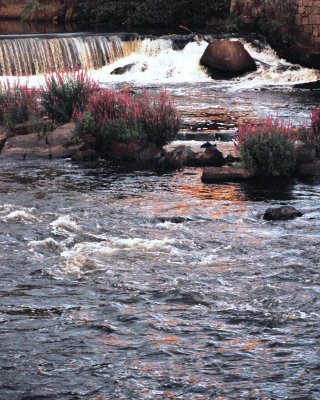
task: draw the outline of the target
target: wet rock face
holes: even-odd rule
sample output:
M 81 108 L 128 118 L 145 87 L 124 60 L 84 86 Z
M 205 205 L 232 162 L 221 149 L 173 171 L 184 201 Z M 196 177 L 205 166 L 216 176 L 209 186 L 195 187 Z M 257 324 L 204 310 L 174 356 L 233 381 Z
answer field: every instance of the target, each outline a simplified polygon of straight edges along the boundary
M 300 217 L 304 214 L 291 206 L 281 206 L 283 207 L 275 208 L 271 208 L 267 209 L 263 217 L 264 220 L 272 221 L 285 220 L 289 220 L 293 219 L 297 217 Z
M 250 171 L 245 168 L 236 168 L 228 166 L 222 167 L 208 167 L 204 168 L 202 177 L 202 181 L 206 183 L 212 183 L 237 182 L 252 179 L 253 175 Z
M 135 65 L 135 63 L 131 63 L 124 66 L 115 68 L 110 74 L 113 75 L 121 75 L 125 74 L 125 73 L 130 71 Z
M 59 127 L 53 131 L 41 137 L 38 134 L 34 133 L 13 136 L 6 139 L 1 153 L 1 157 L 23 158 L 23 159 L 34 158 L 61 158 L 70 157 L 74 151 L 78 150 L 81 145 L 76 145 L 72 143 L 72 131 L 74 127 L 74 123 L 69 123 Z
M 210 73 L 213 78 L 230 78 L 243 75 L 243 74 L 257 69 L 255 62 L 248 52 L 245 49 L 241 42 L 237 41 L 217 40 L 208 44 L 208 45 L 200 61 L 201 64 L 207 67 Z
M 199 166 L 206 166 L 221 167 L 225 165 L 226 161 L 222 153 L 215 147 L 217 146 L 211 146 L 206 148 L 205 152 L 203 153 L 198 154 L 195 161 L 195 164 Z
M 113 143 L 110 148 L 109 152 L 107 154 L 107 158 L 111 160 L 133 163 L 140 164 L 153 164 L 158 162 L 161 157 L 162 149 L 153 143 L 145 141 L 133 141 L 128 143 Z
M 180 145 L 174 149 L 170 152 L 167 153 L 165 157 L 165 164 L 169 166 L 179 168 L 183 166 L 194 165 L 194 162 L 196 155 L 191 148 L 185 145 Z

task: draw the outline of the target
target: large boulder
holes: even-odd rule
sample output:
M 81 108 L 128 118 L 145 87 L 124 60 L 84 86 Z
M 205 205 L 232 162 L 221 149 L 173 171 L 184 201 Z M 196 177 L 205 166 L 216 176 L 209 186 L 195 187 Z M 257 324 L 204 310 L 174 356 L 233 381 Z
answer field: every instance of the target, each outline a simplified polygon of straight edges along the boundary
M 201 64 L 207 67 L 213 78 L 230 78 L 243 75 L 243 74 L 257 69 L 255 61 L 253 59 L 240 41 L 217 40 L 209 43 L 200 61 Z
M 264 220 L 272 221 L 283 220 L 288 220 L 293 219 L 297 217 L 300 217 L 304 214 L 291 206 L 281 206 L 283 207 L 275 208 L 271 208 L 267 209 L 263 217 Z

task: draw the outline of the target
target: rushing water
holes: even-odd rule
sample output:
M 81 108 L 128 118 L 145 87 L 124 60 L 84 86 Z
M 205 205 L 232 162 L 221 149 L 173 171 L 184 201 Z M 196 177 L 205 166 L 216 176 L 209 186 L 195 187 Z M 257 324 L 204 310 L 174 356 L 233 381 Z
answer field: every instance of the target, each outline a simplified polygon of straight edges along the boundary
M 320 182 L 292 182 L 271 187 L 243 184 L 201 185 L 199 169 L 189 169 L 163 175 L 148 171 L 125 171 L 106 165 L 81 167 L 64 161 L 47 163 L 1 163 L 0 192 L 1 259 L 0 326 L 1 348 L 1 399 L 109 399 L 318 399 L 320 395 L 320 319 L 319 310 Z M 305 213 L 302 218 L 288 222 L 264 222 L 260 216 L 270 205 L 291 204 Z M 158 222 L 158 217 L 188 216 L 191 220 L 180 224 Z
M 187 169 L 162 175 L 153 171 L 126 170 L 104 163 L 96 165 L 76 165 L 67 160 L 59 161 L 19 162 L 0 159 L 0 344 L 0 400 L 83 400 L 160 399 L 198 400 L 217 399 L 280 399 L 313 400 L 320 398 L 320 251 L 320 180 L 268 184 L 234 184 L 206 185 L 201 183 L 201 169 Z M 243 78 L 230 81 L 212 81 L 198 65 L 206 43 L 189 43 L 181 50 L 175 50 L 166 38 L 155 41 L 145 39 L 137 51 L 91 73 L 104 85 L 118 87 L 127 83 L 137 91 L 144 87 L 156 92 L 164 87 L 173 95 L 186 123 L 228 115 L 230 127 L 239 116 L 262 116 L 269 112 L 297 122 L 305 123 L 310 109 L 320 101 L 317 91 L 293 89 L 293 83 L 318 79 L 319 72 L 290 65 L 277 57 L 269 47 L 245 45 L 259 61 L 258 71 Z M 304 213 L 303 217 L 287 222 L 264 222 L 261 216 L 267 207 L 291 204 Z M 134 69 L 122 76 L 110 75 L 111 69 L 135 62 Z M 184 223 L 161 222 L 159 217 L 188 216 Z M 31 83 L 37 85 L 43 77 L 29 77 Z

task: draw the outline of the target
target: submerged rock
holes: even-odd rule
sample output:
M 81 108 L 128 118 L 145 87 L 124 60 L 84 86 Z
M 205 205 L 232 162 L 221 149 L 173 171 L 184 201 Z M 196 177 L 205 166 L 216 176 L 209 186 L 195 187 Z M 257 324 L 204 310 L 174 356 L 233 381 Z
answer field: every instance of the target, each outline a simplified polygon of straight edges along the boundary
M 263 217 L 264 220 L 272 221 L 283 220 L 288 220 L 293 219 L 297 217 L 300 217 L 304 214 L 291 206 L 281 206 L 283 207 L 275 208 L 271 208 L 267 209 Z
M 237 41 L 217 40 L 209 43 L 200 61 L 200 63 L 208 68 L 213 78 L 230 78 L 243 75 L 243 74 L 257 69 L 255 61 L 246 50 L 241 42 Z
M 253 177 L 253 175 L 250 171 L 245 168 L 238 168 L 227 166 L 222 167 L 208 167 L 204 168 L 202 177 L 202 181 L 206 183 L 229 182 L 235 182 L 240 181 L 247 180 Z
M 157 218 L 159 222 L 163 223 L 168 222 L 172 223 L 179 224 L 186 222 L 188 222 L 192 221 L 192 219 L 188 217 L 174 216 L 172 217 L 159 217 Z

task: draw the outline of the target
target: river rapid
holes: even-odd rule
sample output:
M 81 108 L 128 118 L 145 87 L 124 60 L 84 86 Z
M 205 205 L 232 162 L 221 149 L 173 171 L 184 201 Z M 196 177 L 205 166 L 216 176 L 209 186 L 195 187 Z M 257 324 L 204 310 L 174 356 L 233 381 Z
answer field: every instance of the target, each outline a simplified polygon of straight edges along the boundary
M 278 399 L 315 400 L 320 398 L 320 205 L 320 180 L 252 183 L 202 184 L 200 168 L 189 168 L 167 173 L 150 170 L 128 169 L 102 161 L 96 164 L 77 165 L 69 160 L 9 160 L 0 158 L 0 344 L 0 400 L 64 400 L 177 399 L 181 400 L 234 399 Z M 119 61 L 92 72 L 102 84 L 118 87 L 128 83 L 137 90 L 146 87 L 153 92 L 165 87 L 173 96 L 184 116 L 196 121 L 200 111 L 207 116 L 222 108 L 229 114 L 263 116 L 270 112 L 299 123 L 307 122 L 309 110 L 320 102 L 317 91 L 294 89 L 292 83 L 317 80 L 318 73 L 280 61 L 269 48 L 259 53 L 263 60 L 255 74 L 231 82 L 210 80 L 201 69 L 196 69 L 196 76 L 178 80 L 178 58 L 169 47 L 141 58 L 142 65 L 148 62 L 149 79 L 138 65 L 127 76 L 111 77 L 106 70 L 119 65 Z M 267 207 L 290 204 L 304 213 L 301 218 L 283 222 L 266 222 L 261 217 Z M 159 65 L 161 52 L 166 66 L 151 76 L 151 64 Z M 162 217 L 185 216 L 183 223 L 163 222 Z M 184 50 L 197 55 L 199 45 L 191 43 Z M 37 84 L 42 76 L 28 78 Z

